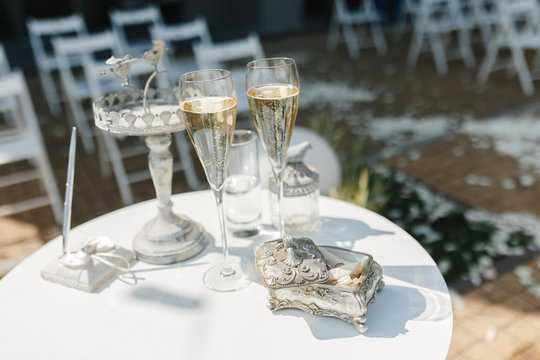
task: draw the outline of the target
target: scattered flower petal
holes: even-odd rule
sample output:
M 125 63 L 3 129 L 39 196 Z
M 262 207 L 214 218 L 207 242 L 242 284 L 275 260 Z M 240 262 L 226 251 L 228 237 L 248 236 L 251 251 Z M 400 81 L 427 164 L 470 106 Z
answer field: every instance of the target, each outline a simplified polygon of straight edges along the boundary
M 486 329 L 486 331 L 484 337 L 487 342 L 491 342 L 494 341 L 497 335 L 497 331 L 496 328 L 492 327 L 490 327 Z
M 502 180 L 501 183 L 502 188 L 507 190 L 511 190 L 516 188 L 516 181 L 510 178 L 506 178 Z

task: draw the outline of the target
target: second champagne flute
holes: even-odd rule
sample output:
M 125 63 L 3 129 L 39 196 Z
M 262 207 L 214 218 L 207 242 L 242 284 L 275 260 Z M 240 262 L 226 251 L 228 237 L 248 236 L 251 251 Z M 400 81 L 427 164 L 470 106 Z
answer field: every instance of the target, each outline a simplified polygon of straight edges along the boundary
M 269 58 L 251 61 L 247 64 L 246 83 L 246 88 L 249 105 L 253 119 L 264 149 L 269 158 L 278 188 L 277 194 L 279 227 L 280 236 L 283 240 L 285 234 L 285 228 L 282 210 L 283 187 L 282 172 L 287 162 L 287 153 L 297 113 L 300 84 L 295 61 L 290 58 Z
M 223 204 L 223 191 L 226 178 L 230 149 L 235 127 L 236 115 L 236 95 L 233 81 L 230 72 L 226 70 L 201 70 L 184 74 L 180 77 L 179 92 L 180 106 L 183 112 L 187 131 L 202 164 L 208 181 L 212 189 L 217 205 L 222 239 L 223 255 L 223 262 L 209 269 L 204 276 L 204 283 L 208 288 L 218 291 L 235 291 L 243 288 L 251 283 L 249 279 L 243 272 L 240 263 L 229 261 Z

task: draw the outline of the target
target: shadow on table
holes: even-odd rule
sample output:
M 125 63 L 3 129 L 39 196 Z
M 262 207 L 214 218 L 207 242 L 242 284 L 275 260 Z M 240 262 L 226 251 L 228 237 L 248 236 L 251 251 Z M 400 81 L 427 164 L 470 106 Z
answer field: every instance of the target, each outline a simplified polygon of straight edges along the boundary
M 304 236 L 311 238 L 317 245 L 328 245 L 344 247 L 349 249 L 353 247 L 355 242 L 369 236 L 373 236 L 395 234 L 391 232 L 371 228 L 364 222 L 358 220 L 341 218 L 327 217 L 321 217 L 319 225 L 315 230 Z M 243 238 L 247 246 L 241 247 L 229 247 L 229 253 L 233 256 L 237 256 L 243 259 L 248 258 L 253 262 L 253 251 L 255 246 L 260 243 L 271 240 L 276 239 L 277 232 L 272 228 L 264 224 L 262 230 L 257 236 Z M 204 252 L 215 252 L 222 253 L 221 244 L 218 246 L 214 245 L 215 241 L 211 240 Z
M 389 231 L 374 229 L 364 222 L 359 220 L 342 218 L 328 217 L 321 217 L 319 226 L 315 230 L 308 234 L 306 236 L 312 239 L 316 244 L 325 245 L 338 246 L 350 249 L 354 247 L 354 243 L 369 236 L 390 235 L 395 233 Z
M 155 264 L 149 264 L 136 260 L 131 264 L 133 269 L 134 264 L 138 264 L 137 269 L 121 274 L 110 279 L 94 293 L 100 293 L 111 285 L 112 281 L 120 281 L 131 286 L 138 286 L 139 282 L 147 279 L 143 275 L 149 272 L 169 270 L 177 268 L 184 268 L 210 264 L 205 261 L 203 262 L 199 260 L 209 248 L 213 251 L 217 251 L 215 245 L 214 237 L 210 234 L 207 234 L 207 247 L 201 252 L 193 257 L 174 264 L 159 265 Z

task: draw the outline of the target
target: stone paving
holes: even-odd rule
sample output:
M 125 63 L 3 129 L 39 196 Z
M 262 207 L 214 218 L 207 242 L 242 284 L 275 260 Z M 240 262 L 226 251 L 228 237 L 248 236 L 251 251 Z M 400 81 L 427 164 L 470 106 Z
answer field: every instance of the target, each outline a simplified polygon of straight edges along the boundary
M 387 162 L 391 167 L 404 172 L 416 179 L 456 200 L 494 212 L 510 211 L 522 213 L 528 213 L 540 216 L 540 207 L 537 200 L 540 196 L 540 182 L 525 186 L 519 184 L 519 179 L 522 173 L 518 163 L 511 157 L 499 154 L 491 148 L 485 149 L 474 148 L 469 138 L 465 136 L 459 136 L 451 139 L 437 142 L 414 150 L 421 158 L 417 161 L 410 161 L 407 154 L 394 157 Z M 467 183 L 467 178 L 472 176 L 488 179 L 489 183 L 485 185 L 472 185 Z M 517 185 L 512 188 L 507 189 L 503 187 L 505 179 L 515 179 Z M 455 153 L 456 149 L 461 149 L 458 157 Z
M 523 284 L 515 273 L 515 269 L 510 269 L 493 281 L 487 282 L 479 287 L 454 298 L 454 332 L 448 359 L 540 359 L 540 298 L 529 291 L 528 287 Z M 536 202 L 540 188 L 537 184 L 529 187 L 518 186 L 513 189 L 504 189 L 499 185 L 504 178 L 512 177 L 517 178 L 520 173 L 519 165 L 511 158 L 499 155 L 490 149 L 475 149 L 466 137 L 461 136 L 451 139 L 438 142 L 416 149 L 422 155 L 418 161 L 411 161 L 407 154 L 388 159 L 387 164 L 407 174 L 449 197 L 493 212 L 512 211 L 540 215 L 540 208 Z M 489 186 L 472 186 L 466 183 L 466 177 L 472 173 L 487 176 L 494 182 Z M 540 256 L 522 265 L 523 268 L 531 269 L 533 278 L 536 282 L 540 281 Z M 458 146 L 465 149 L 464 154 L 455 157 L 454 149 Z
M 373 100 L 359 101 L 349 108 L 338 101 L 328 104 L 313 103 L 299 112 L 298 124 L 308 126 L 317 115 L 337 119 L 336 130 L 345 123 L 361 129 L 366 118 L 381 116 L 396 116 L 423 117 L 442 113 L 461 122 L 466 116 L 484 119 L 499 114 L 534 106 L 540 96 L 523 97 L 516 78 L 508 78 L 502 73 L 494 74 L 486 86 L 480 88 L 475 82 L 476 70 L 466 70 L 459 61 L 450 63 L 450 74 L 444 78 L 436 75 L 430 54 L 422 54 L 416 69 L 404 67 L 408 41 L 393 42 L 386 56 L 379 56 L 372 50 L 363 50 L 359 61 L 350 60 L 343 45 L 333 54 L 327 54 L 324 48 L 326 33 L 314 33 L 266 40 L 263 45 L 268 56 L 288 54 L 297 57 L 303 82 L 325 81 L 330 83 L 364 87 L 373 96 Z M 520 266 L 530 270 L 533 283 L 525 286 L 516 273 L 520 268 L 512 268 L 495 279 L 467 292 L 454 296 L 454 333 L 448 359 L 540 359 L 540 299 L 533 294 L 531 285 L 540 282 L 540 258 L 535 258 Z M 505 178 L 519 179 L 521 169 L 515 159 L 501 155 L 491 149 L 480 149 L 472 145 L 469 137 L 457 134 L 447 134 L 442 138 L 408 146 L 405 151 L 415 150 L 421 155 L 412 162 L 406 151 L 387 160 L 388 165 L 407 174 L 449 197 L 493 212 L 512 211 L 540 215 L 540 206 L 536 201 L 540 192 L 540 180 L 530 186 L 518 186 L 504 190 L 500 185 Z M 49 208 L 42 208 L 0 219 L 0 274 L 4 273 L 26 256 L 60 233 Z M 96 156 L 87 154 L 79 147 L 72 222 L 74 226 L 123 206 L 114 179 L 102 175 Z M 59 188 L 63 189 L 66 170 L 69 125 L 65 116 L 56 119 L 47 113 L 36 77 L 27 77 Z M 154 198 L 153 187 L 149 180 L 132 187 L 137 201 Z M 21 190 L 0 191 L 0 203 L 29 191 L 40 191 L 36 183 L 31 181 Z M 472 174 L 491 178 L 491 186 L 471 186 L 465 179 Z M 174 177 L 173 193 L 190 190 L 181 174 Z M 377 153 L 377 145 L 366 141 L 366 152 Z M 355 132 L 347 132 L 345 140 L 354 136 Z M 462 156 L 456 156 L 456 147 L 463 151 Z M 133 161 L 145 164 L 144 156 Z M 11 168 L 0 168 L 2 172 L 9 173 Z M 481 58 L 482 51 L 477 49 L 477 57 Z M 205 179 L 199 166 L 200 179 Z

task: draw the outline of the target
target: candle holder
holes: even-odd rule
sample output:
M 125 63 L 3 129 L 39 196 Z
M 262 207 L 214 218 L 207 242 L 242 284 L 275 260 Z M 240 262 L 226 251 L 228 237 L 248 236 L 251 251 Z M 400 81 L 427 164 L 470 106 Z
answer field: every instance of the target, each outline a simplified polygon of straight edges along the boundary
M 157 65 L 163 54 L 165 44 L 161 41 L 154 41 L 154 48 L 138 58 L 132 58 L 129 54 L 120 59 L 112 57 L 105 63 L 115 66 L 100 73 L 112 72 L 124 81 L 122 85 L 130 89 L 114 92 L 94 101 L 93 106 L 95 125 L 101 130 L 116 134 L 132 136 L 146 136 L 145 142 L 149 149 L 148 163 L 158 202 L 157 206 L 158 210 L 157 216 L 148 221 L 133 239 L 133 249 L 139 260 L 153 264 L 168 264 L 178 262 L 194 256 L 203 250 L 207 243 L 207 234 L 202 226 L 185 216 L 176 214 L 172 211 L 171 190 L 173 167 L 173 158 L 169 148 L 171 141 L 171 133 L 185 130 L 184 124 L 177 97 L 173 89 L 150 89 L 149 84 L 156 75 L 165 70 L 158 70 Z M 142 59 L 154 66 L 154 71 L 149 77 L 143 90 L 137 88 L 129 83 L 129 74 L 131 63 Z

